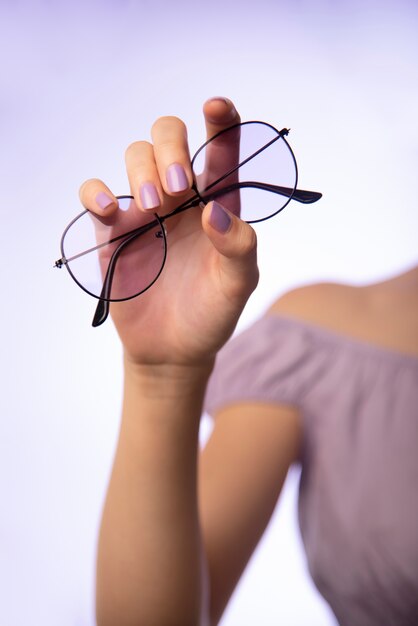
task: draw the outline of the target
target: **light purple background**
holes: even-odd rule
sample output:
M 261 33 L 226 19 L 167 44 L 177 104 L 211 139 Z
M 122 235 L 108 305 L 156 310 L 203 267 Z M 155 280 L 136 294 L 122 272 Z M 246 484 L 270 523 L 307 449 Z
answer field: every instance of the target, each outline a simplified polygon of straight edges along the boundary
M 95 303 L 74 285 L 65 271 L 52 270 L 64 226 L 80 210 L 77 194 L 80 183 L 93 175 L 104 179 L 117 194 L 128 191 L 123 158 L 125 147 L 134 140 L 149 137 L 149 127 L 159 114 L 177 114 L 187 122 L 192 152 L 204 140 L 201 105 L 211 95 L 227 95 L 235 101 L 244 119 L 260 119 L 292 128 L 289 138 L 298 160 L 301 187 L 322 190 L 324 199 L 313 207 L 291 206 L 278 218 L 259 229 L 261 282 L 240 322 L 240 329 L 250 323 L 276 296 L 292 286 L 314 280 L 345 280 L 360 284 L 406 268 L 417 260 L 418 135 L 417 112 L 418 11 L 416 2 L 302 0 L 242 2 L 159 1 L 55 2 L 4 2 L 0 3 L 0 70 L 1 274 L 0 517 L 0 625 L 8 626 L 92 626 L 95 543 L 100 511 L 118 429 L 121 394 L 121 351 L 111 322 L 94 331 L 90 326 Z M 270 527 L 223 619 L 222 626 L 331 625 L 335 623 L 308 579 L 298 537 L 294 507 L 297 472 L 293 472 Z

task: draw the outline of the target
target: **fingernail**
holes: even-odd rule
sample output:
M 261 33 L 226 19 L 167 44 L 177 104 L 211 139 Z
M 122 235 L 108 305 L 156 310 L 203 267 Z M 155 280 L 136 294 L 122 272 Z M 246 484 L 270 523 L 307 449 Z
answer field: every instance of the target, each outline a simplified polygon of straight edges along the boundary
M 113 204 L 114 204 L 114 200 L 107 193 L 103 192 L 99 192 L 96 196 L 95 200 L 99 207 L 103 210 L 107 209 L 107 208 Z
M 177 163 L 174 163 L 167 168 L 166 177 L 167 185 L 170 192 L 178 192 L 185 191 L 189 186 L 186 174 L 183 166 Z
M 226 233 L 229 229 L 231 225 L 232 221 L 231 217 L 220 204 L 215 201 L 212 204 L 211 212 L 209 218 L 209 222 L 214 229 L 221 233 Z
M 157 189 L 154 184 L 150 182 L 145 182 L 140 187 L 140 196 L 142 207 L 147 210 L 156 208 L 160 206 L 160 200 Z

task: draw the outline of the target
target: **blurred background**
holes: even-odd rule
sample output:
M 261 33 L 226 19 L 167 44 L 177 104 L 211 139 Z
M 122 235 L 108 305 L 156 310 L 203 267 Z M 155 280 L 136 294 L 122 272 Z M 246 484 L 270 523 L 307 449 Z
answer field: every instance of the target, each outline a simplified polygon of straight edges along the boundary
M 255 320 L 276 297 L 291 287 L 322 279 L 362 284 L 405 270 L 417 261 L 418 133 L 418 4 L 412 0 L 268 0 L 227 2 L 219 0 L 106 0 L 102 2 L 0 1 L 0 97 L 1 253 L 0 536 L 0 626 L 92 626 L 94 622 L 94 569 L 97 531 L 119 425 L 121 394 L 121 350 L 111 322 L 95 330 L 90 325 L 96 303 L 73 283 L 66 271 L 53 269 L 63 228 L 81 210 L 77 190 L 84 179 L 99 176 L 117 193 L 128 192 L 123 153 L 131 141 L 146 138 L 156 116 L 176 114 L 187 122 L 192 153 L 205 140 L 201 106 L 207 97 L 224 94 L 234 100 L 243 120 L 256 119 L 291 128 L 289 139 L 298 161 L 300 187 L 322 191 L 323 199 L 312 207 L 291 203 L 278 218 L 258 227 L 261 282 L 239 322 L 238 331 Z M 221 626 L 249 625 L 325 626 L 336 624 L 309 579 L 297 527 L 296 508 L 298 469 L 291 472 L 273 520 L 227 610 Z

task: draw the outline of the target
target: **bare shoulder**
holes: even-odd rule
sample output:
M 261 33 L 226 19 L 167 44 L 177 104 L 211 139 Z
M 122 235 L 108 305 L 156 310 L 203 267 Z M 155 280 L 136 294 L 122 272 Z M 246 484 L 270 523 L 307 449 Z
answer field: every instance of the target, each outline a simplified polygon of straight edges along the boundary
M 364 306 L 362 291 L 351 285 L 336 283 L 325 282 L 302 286 L 289 291 L 276 300 L 270 308 L 270 312 L 299 318 L 316 323 L 333 327 L 344 322 L 344 318 L 350 317 Z
M 331 330 L 395 351 L 418 356 L 418 268 L 412 271 L 383 282 L 362 286 L 357 286 L 335 283 L 318 283 L 295 288 L 282 296 L 270 307 L 270 312 L 291 317 L 316 324 Z

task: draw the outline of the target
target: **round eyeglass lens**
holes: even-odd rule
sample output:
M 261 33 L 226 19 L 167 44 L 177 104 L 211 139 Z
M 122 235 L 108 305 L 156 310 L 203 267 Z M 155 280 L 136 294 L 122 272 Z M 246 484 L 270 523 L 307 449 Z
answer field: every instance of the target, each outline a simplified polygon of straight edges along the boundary
M 205 203 L 214 199 L 249 223 L 264 220 L 280 212 L 289 202 L 296 188 L 297 180 L 297 168 L 295 158 L 291 149 L 284 137 L 277 129 L 263 122 L 245 122 L 220 132 L 198 150 L 192 161 L 192 165 L 199 194 Z
M 166 251 L 166 238 L 164 228 L 157 215 L 147 215 L 140 211 L 131 197 L 119 197 L 119 209 L 109 217 L 99 217 L 88 211 L 83 212 L 69 225 L 63 237 L 61 246 L 63 257 L 66 261 L 66 266 L 72 277 L 86 292 L 95 297 L 110 301 L 120 301 L 135 297 L 150 287 L 158 277 L 165 263 Z

